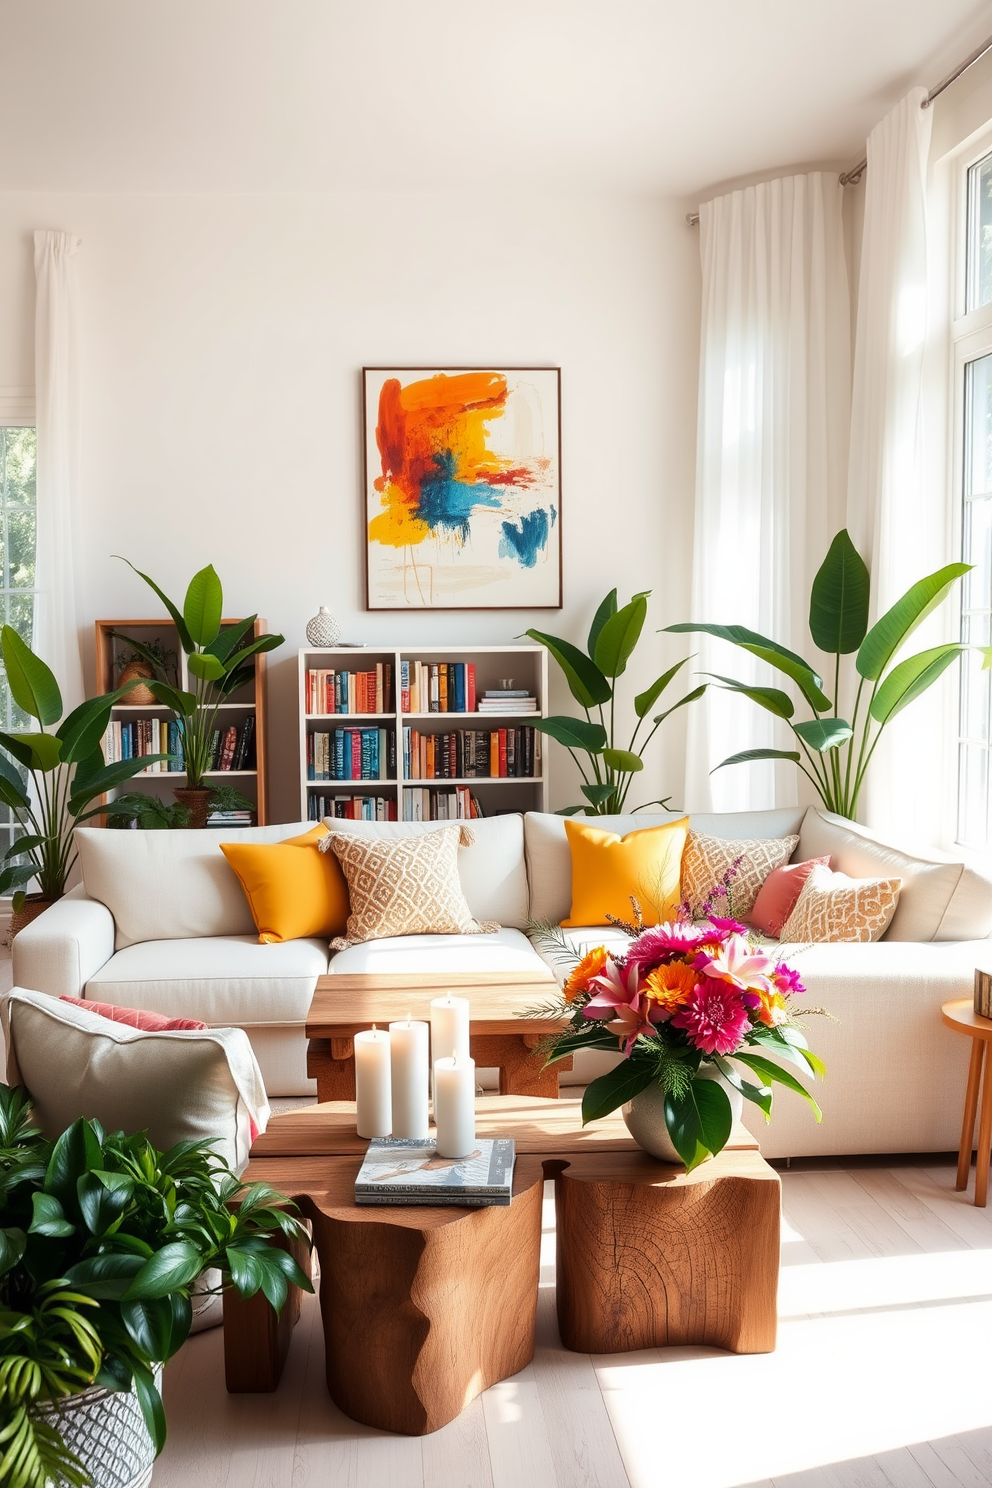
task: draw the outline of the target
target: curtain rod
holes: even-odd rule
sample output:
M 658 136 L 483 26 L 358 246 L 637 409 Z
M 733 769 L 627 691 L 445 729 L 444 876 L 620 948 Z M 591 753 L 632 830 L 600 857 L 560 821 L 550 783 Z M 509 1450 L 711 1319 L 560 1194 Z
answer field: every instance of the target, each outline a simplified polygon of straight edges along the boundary
M 922 102 L 921 107 L 929 107 L 942 92 L 983 57 L 992 49 L 992 36 L 990 36 L 964 61 L 954 69 L 930 91 Z M 851 170 L 840 175 L 839 180 L 841 185 L 857 184 L 869 165 L 866 157 Z M 686 214 L 686 224 L 695 227 L 699 222 L 699 212 Z

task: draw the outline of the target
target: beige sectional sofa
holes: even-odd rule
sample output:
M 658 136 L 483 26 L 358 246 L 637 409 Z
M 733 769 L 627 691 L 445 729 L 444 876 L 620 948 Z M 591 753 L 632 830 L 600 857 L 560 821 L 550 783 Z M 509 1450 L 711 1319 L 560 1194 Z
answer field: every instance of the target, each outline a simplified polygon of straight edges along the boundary
M 324 973 L 542 968 L 551 982 L 556 969 L 527 936 L 534 920 L 561 920 L 570 910 L 570 859 L 562 817 L 528 812 L 473 822 L 476 843 L 460 852 L 459 871 L 472 913 L 502 926 L 495 935 L 402 937 L 365 943 L 334 954 L 321 939 L 260 946 L 244 896 L 212 832 L 117 832 L 83 828 L 78 834 L 84 883 L 18 935 L 14 944 L 14 983 L 54 995 L 79 996 L 246 1029 L 272 1096 L 306 1094 L 304 1021 L 317 976 Z M 938 1008 L 949 998 L 971 996 L 975 965 L 992 965 L 992 881 L 963 864 L 931 855 L 915 857 L 885 845 L 864 829 L 814 808 L 692 817 L 694 830 L 727 839 L 800 836 L 795 860 L 830 854 L 833 867 L 854 876 L 900 876 L 904 884 L 895 916 L 881 943 L 796 948 L 788 954 L 809 986 L 808 1004 L 825 1007 L 831 1016 L 808 1019 L 810 1042 L 827 1062 L 828 1078 L 818 1090 L 825 1120 L 816 1127 L 804 1103 L 780 1091 L 771 1128 L 746 1113 L 768 1157 L 837 1153 L 952 1150 L 958 1145 L 968 1042 L 942 1027 Z M 432 830 L 432 824 L 337 822 L 337 829 L 393 837 Z M 237 840 L 278 841 L 301 833 L 309 824 L 293 823 L 240 833 Z M 567 932 L 577 948 L 624 940 L 615 930 L 594 927 Z M 621 833 L 670 819 L 670 814 L 596 819 Z M 577 1061 L 572 1079 L 583 1084 L 610 1057 L 593 1055 Z

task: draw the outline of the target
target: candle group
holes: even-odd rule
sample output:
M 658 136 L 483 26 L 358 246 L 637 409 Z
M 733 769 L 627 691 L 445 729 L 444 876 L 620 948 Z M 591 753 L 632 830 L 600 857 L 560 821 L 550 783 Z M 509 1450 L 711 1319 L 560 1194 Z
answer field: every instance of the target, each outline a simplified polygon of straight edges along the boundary
M 390 1136 L 423 1140 L 429 1135 L 429 1070 L 434 1061 L 434 1105 L 438 1154 L 450 1158 L 465 1157 L 475 1145 L 475 1064 L 469 1056 L 469 1002 L 463 998 L 443 997 L 431 1001 L 431 1024 L 407 1019 L 390 1023 L 388 1032 L 375 1028 L 354 1035 L 357 1121 L 357 1135 L 368 1138 Z

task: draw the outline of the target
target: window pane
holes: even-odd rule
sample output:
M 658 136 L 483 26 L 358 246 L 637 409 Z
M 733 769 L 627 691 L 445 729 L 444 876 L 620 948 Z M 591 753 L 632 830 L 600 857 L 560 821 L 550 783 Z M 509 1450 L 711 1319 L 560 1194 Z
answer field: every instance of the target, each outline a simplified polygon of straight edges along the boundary
M 0 621 L 12 625 L 30 646 L 33 635 L 36 534 L 36 433 L 33 428 L 0 426 Z M 0 664 L 0 729 L 37 727 L 13 702 Z
M 958 840 L 962 845 L 982 851 L 988 846 L 988 748 L 983 746 L 962 744 L 960 748 L 959 779 L 959 821 Z
M 968 183 L 968 253 L 966 309 L 970 311 L 992 301 L 992 154 L 970 168 Z

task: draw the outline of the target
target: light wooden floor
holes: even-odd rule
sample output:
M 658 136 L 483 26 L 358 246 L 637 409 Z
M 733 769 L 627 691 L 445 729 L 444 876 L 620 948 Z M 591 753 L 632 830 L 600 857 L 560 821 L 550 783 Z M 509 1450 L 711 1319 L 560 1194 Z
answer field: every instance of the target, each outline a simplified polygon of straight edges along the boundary
M 280 1389 L 272 1396 L 231 1397 L 225 1393 L 220 1331 L 192 1338 L 166 1371 L 169 1441 L 154 1474 L 154 1488 L 520 1488 L 853 1488 L 986 1488 L 992 1480 L 992 1211 L 980 1212 L 954 1190 L 951 1163 L 878 1164 L 855 1160 L 783 1172 L 785 1217 L 779 1347 L 772 1355 L 743 1357 L 689 1347 L 592 1358 L 563 1351 L 558 1339 L 553 1300 L 553 1208 L 548 1198 L 537 1354 L 532 1366 L 478 1398 L 456 1422 L 426 1439 L 396 1437 L 356 1425 L 336 1409 L 325 1392 L 319 1312 L 308 1298 Z

